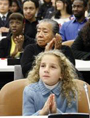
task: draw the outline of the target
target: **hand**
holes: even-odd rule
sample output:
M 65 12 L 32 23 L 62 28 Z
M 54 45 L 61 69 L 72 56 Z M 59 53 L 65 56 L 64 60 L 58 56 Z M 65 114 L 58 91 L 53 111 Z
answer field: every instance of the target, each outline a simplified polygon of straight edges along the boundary
M 53 39 L 55 44 L 54 47 L 54 49 L 60 49 L 62 44 L 62 37 L 58 34 L 57 33 L 54 39 Z
M 22 49 L 24 41 L 24 36 L 22 35 L 17 36 L 15 39 L 14 37 L 15 44 L 16 42 L 16 46 L 18 49 L 18 51 L 22 51 Z
M 9 28 L 5 27 L 1 27 L 0 30 L 1 33 L 5 32 L 9 32 Z
M 11 57 L 15 57 L 16 54 L 20 51 L 22 51 L 24 40 L 24 36 L 22 35 L 17 36 L 15 39 L 14 37 L 14 41 L 16 44 L 14 52 L 11 54 Z
M 51 102 L 50 101 L 51 98 L 49 97 L 52 95 L 50 95 L 45 103 L 44 107 L 40 110 L 39 115 L 48 115 L 49 114 Z
M 62 44 L 62 37 L 58 34 L 56 34 L 54 38 L 45 46 L 45 51 L 51 50 L 54 46 L 54 49 L 60 49 Z
M 45 47 L 45 51 L 48 51 L 52 49 L 54 45 L 54 40 L 52 39 Z
M 50 109 L 50 113 L 57 113 L 57 107 L 55 99 L 55 95 L 53 94 L 51 94 L 50 98 L 51 104 Z

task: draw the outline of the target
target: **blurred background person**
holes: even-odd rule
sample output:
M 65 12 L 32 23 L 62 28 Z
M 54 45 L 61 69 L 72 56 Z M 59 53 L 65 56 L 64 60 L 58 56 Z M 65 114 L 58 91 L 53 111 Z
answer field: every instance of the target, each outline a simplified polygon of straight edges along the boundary
M 87 9 L 87 1 L 85 0 L 74 0 L 73 4 L 72 5 L 72 9 L 74 17 L 73 19 L 67 22 L 66 22 L 61 26 L 60 33 L 62 37 L 63 42 L 64 41 L 71 40 L 75 40 L 76 36 L 77 38 L 78 33 L 87 21 L 87 18 L 85 16 L 85 12 Z
M 52 18 L 52 17 L 55 13 L 56 8 L 55 10 L 55 8 L 56 0 L 51 0 L 52 6 L 48 9 L 46 13 L 45 18 L 50 18 L 48 19 Z
M 1 36 L 7 36 L 7 35 L 9 31 L 9 19 L 8 19 L 10 14 L 11 14 L 9 11 L 9 9 L 11 4 L 9 3 L 11 3 L 10 0 L 0 0 L 0 32 Z
M 75 59 L 85 60 L 89 60 L 90 62 L 90 18 L 85 25 L 79 33 L 77 37 L 71 47 L 72 50 L 74 55 Z M 83 76 L 84 76 L 84 80 L 90 84 L 90 72 L 82 72 Z
M 31 38 L 35 38 L 36 34 L 36 27 L 38 23 L 38 21 L 36 17 L 36 14 L 39 7 L 39 1 L 37 0 L 25 0 L 23 3 L 23 12 L 25 20 L 24 19 L 25 27 L 24 33 L 30 37 Z
M 34 40 L 29 38 L 28 36 L 24 35 L 24 18 L 22 14 L 18 13 L 12 13 L 9 18 L 9 25 L 11 33 L 10 35 L 0 41 L 0 58 L 20 58 L 20 54 L 24 51 L 24 49 L 27 45 L 35 42 Z
M 68 21 L 71 20 L 72 16 L 72 4 L 71 0 L 56 0 L 56 11 L 53 17 L 52 18 L 52 19 L 59 23 L 60 28 L 63 23 Z
M 11 13 L 17 12 L 22 13 L 23 13 L 22 8 L 22 4 L 21 0 L 11 0 L 11 4 L 10 9 Z
M 39 8 L 37 15 L 37 19 L 40 20 L 44 19 L 46 15 L 47 10 L 51 7 L 52 7 L 52 3 L 51 0 L 43 0 L 44 2 Z

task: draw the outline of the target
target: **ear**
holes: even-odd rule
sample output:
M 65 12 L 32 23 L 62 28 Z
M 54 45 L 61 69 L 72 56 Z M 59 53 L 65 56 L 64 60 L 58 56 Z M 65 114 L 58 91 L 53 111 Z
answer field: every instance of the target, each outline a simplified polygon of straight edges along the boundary
M 25 22 L 23 25 L 23 32 L 25 28 Z
M 63 74 L 61 74 L 59 78 L 60 78 L 61 81 L 63 78 Z
M 62 75 L 62 73 L 59 78 L 61 81 L 63 77 Z

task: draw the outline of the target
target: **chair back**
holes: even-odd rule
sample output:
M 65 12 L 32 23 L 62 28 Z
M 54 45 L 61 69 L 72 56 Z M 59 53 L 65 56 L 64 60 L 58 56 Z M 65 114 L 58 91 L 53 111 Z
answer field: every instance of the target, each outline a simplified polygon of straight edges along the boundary
M 23 93 L 24 87 L 29 84 L 28 80 L 26 79 L 19 79 L 21 80 L 16 80 L 12 82 L 8 83 L 4 86 L 3 87 L 0 92 L 0 116 L 21 116 L 22 114 L 22 107 Z M 85 82 L 81 80 L 76 80 L 78 79 L 74 80 L 76 82 L 77 86 L 79 89 L 80 93 L 80 97 L 78 101 L 78 112 L 85 113 L 89 113 L 89 109 L 86 95 L 85 91 L 83 87 Z M 89 95 L 90 98 L 90 85 L 88 85 Z
M 22 104 L 23 94 L 23 90 L 26 85 L 28 85 L 28 80 L 26 79 L 19 79 L 21 80 L 17 80 L 10 82 L 3 86 L 0 92 L 0 116 L 19 116 L 20 115 L 21 117 L 22 113 Z

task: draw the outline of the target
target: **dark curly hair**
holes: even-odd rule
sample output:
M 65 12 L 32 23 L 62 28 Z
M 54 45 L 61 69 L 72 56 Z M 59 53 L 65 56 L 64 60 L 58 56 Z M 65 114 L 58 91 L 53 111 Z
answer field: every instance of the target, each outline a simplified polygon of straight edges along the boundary
M 90 46 L 90 19 L 88 19 L 88 20 L 85 24 L 83 28 L 81 30 L 82 35 L 85 47 L 86 46 Z

